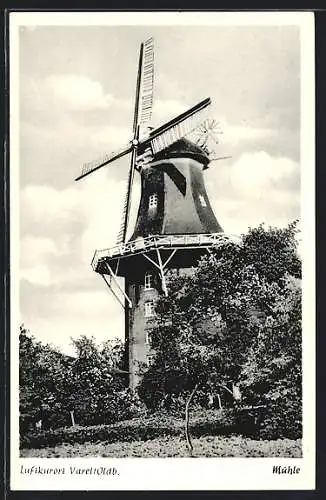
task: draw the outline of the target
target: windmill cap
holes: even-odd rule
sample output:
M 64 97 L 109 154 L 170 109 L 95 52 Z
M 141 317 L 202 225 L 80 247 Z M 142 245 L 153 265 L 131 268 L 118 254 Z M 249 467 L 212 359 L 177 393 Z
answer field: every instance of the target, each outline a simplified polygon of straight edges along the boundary
M 184 138 L 182 138 L 156 154 L 155 153 L 154 160 L 155 161 L 162 159 L 173 158 L 181 158 L 183 157 L 192 158 L 207 167 L 210 160 L 206 152 L 201 148 L 192 142 Z

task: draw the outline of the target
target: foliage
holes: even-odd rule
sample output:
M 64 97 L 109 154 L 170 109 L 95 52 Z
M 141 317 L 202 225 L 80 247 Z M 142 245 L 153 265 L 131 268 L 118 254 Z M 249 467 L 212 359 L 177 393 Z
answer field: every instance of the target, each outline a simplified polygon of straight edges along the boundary
M 143 413 L 144 409 L 138 398 L 126 388 L 126 375 L 123 371 L 123 360 L 124 350 L 123 345 L 119 340 L 108 341 L 98 347 L 94 339 L 84 336 L 72 341 L 76 351 L 76 357 L 70 357 L 65 355 L 48 345 L 43 345 L 39 342 L 22 326 L 20 332 L 20 396 L 21 432 L 26 432 L 36 421 L 41 420 L 43 428 L 53 428 L 72 425 L 72 416 L 76 424 L 83 425 L 92 425 L 108 423 L 132 417 Z
M 287 275 L 284 280 L 284 286 L 281 295 L 277 293 L 271 313 L 261 321 L 259 334 L 253 343 L 247 362 L 243 366 L 244 385 L 249 399 L 265 404 L 267 409 L 264 421 L 261 430 L 261 436 L 272 439 L 285 436 L 296 439 L 302 435 L 302 374 L 301 351 L 302 344 L 301 339 L 301 289 L 297 280 Z
M 169 278 L 169 297 L 161 296 L 156 305 L 156 320 L 151 331 L 151 344 L 156 354 L 153 364 L 146 372 L 139 390 L 140 396 L 150 409 L 170 408 L 176 400 L 185 399 L 197 384 L 200 391 L 195 397 L 203 406 L 209 394 L 223 401 L 223 406 L 238 406 L 242 404 L 268 405 L 270 413 L 270 425 L 266 432 L 274 437 L 291 431 L 284 417 L 290 417 L 290 411 L 283 412 L 290 397 L 295 409 L 290 423 L 299 431 L 298 422 L 300 418 L 301 395 L 301 262 L 296 250 L 296 222 L 283 229 L 258 227 L 243 235 L 241 244 L 229 243 L 216 249 L 202 259 L 192 276 L 171 274 Z
M 187 457 L 184 440 L 177 436 L 168 436 L 146 441 L 124 442 L 110 443 L 106 441 L 96 443 L 70 444 L 65 444 L 39 449 L 21 449 L 21 457 L 53 458 L 58 457 L 111 457 L 116 458 L 137 457 L 146 458 Z M 272 441 L 257 441 L 239 436 L 205 436 L 193 439 L 194 451 L 194 457 L 281 457 L 300 458 L 302 455 L 301 440 L 280 439 Z
M 66 378 L 67 386 L 62 398 L 66 406 L 68 411 L 74 411 L 74 416 L 76 423 L 82 425 L 97 424 L 113 421 L 117 410 L 117 394 L 124 389 L 123 380 L 112 374 L 109 364 L 96 344 L 94 339 L 83 336 L 78 339 L 73 341 L 77 356 L 71 363 Z
M 64 390 L 65 384 L 65 374 L 69 366 L 69 359 L 54 349 L 49 345 L 43 345 L 30 334 L 23 325 L 20 327 L 19 344 L 19 378 L 20 400 L 20 417 L 21 431 L 25 430 L 33 423 L 41 418 L 47 419 L 50 413 L 56 413 L 59 404 L 58 397 Z M 58 425 L 63 424 L 59 417 Z

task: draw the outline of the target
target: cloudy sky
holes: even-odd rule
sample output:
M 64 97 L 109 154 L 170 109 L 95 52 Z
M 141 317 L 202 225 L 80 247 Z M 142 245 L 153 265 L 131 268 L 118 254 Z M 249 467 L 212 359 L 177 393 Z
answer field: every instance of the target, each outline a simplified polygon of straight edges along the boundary
M 207 189 L 217 217 L 226 232 L 240 233 L 260 223 L 283 226 L 300 215 L 300 32 L 297 26 L 39 26 L 21 26 L 19 32 L 19 133 L 20 222 L 20 318 L 36 337 L 71 352 L 70 337 L 93 334 L 99 342 L 110 337 L 123 336 L 123 314 L 120 306 L 114 301 L 101 278 L 92 271 L 90 264 L 95 249 L 114 246 L 119 227 L 129 159 L 124 158 L 79 182 L 74 181 L 83 162 L 91 160 L 128 142 L 132 123 L 133 103 L 139 44 L 150 36 L 155 38 L 155 93 L 154 124 L 159 124 L 209 96 L 213 99 L 211 114 L 220 122 L 223 132 L 219 153 L 232 155 L 232 159 L 214 163 L 205 174 Z M 133 214 L 136 210 L 138 184 L 136 184 Z

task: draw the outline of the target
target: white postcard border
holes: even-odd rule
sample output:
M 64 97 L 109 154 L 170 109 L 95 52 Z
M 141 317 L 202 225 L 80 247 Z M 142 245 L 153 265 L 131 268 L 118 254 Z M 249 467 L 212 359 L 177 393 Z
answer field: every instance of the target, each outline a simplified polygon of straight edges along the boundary
M 314 32 L 314 18 L 312 13 L 287 12 L 239 13 L 180 12 L 172 13 L 139 12 L 113 13 L 16 12 L 10 14 L 10 209 L 11 327 L 11 473 L 10 484 L 12 490 L 292 490 L 315 489 L 315 246 L 314 180 L 315 165 Z M 19 146 L 19 104 L 18 99 L 19 67 L 18 39 L 20 26 L 51 25 L 148 25 L 256 25 L 295 25 L 301 28 L 301 186 L 303 277 L 303 379 L 304 383 L 303 398 L 303 459 L 252 458 L 152 459 L 110 459 L 106 458 L 76 459 L 35 459 L 19 457 L 18 357 L 19 305 Z M 50 474 L 21 473 L 32 467 L 65 469 L 65 473 Z M 299 466 L 300 474 L 273 474 L 273 466 Z M 87 475 L 70 474 L 70 467 L 94 468 L 94 473 Z M 106 474 L 110 468 L 118 470 L 117 474 Z

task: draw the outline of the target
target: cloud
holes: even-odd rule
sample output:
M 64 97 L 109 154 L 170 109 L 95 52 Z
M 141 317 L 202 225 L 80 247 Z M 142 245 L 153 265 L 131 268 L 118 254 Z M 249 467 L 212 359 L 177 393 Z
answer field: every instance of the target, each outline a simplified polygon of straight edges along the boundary
M 156 122 L 160 123 L 163 121 L 167 121 L 175 117 L 191 107 L 184 103 L 180 101 L 171 99 L 172 100 L 166 100 L 158 99 L 154 101 L 153 112 L 153 118 Z
M 20 270 L 20 279 L 25 280 L 29 282 L 34 285 L 44 287 L 49 287 L 52 283 L 51 274 L 49 268 L 44 264 L 36 264 L 35 266 L 28 268 Z
M 132 138 L 132 134 L 131 130 L 126 127 L 112 126 L 105 126 L 99 128 L 91 133 L 90 137 L 89 137 L 91 145 L 96 149 L 111 151 L 115 149 L 119 149 L 129 145 L 129 142 Z
M 71 293 L 62 293 L 58 300 L 60 307 L 64 304 L 69 303 L 69 309 L 73 315 L 80 314 L 84 316 L 90 314 L 97 314 L 105 310 L 111 309 L 112 307 L 111 301 L 109 300 L 110 296 L 106 289 L 102 286 L 97 289 L 90 291 L 78 291 Z
M 31 184 L 23 188 L 21 195 L 21 200 L 24 217 L 26 217 L 28 212 L 28 217 L 36 223 L 40 221 L 46 221 L 51 226 L 54 222 L 54 220 L 67 220 L 71 216 L 72 212 L 77 210 L 80 202 L 78 190 L 76 188 L 70 187 L 60 190 L 48 185 L 40 185 Z
M 208 170 L 205 176 L 207 189 L 216 217 L 226 232 L 237 233 L 246 232 L 249 226 L 254 227 L 264 222 L 268 225 L 284 227 L 291 221 L 300 217 L 300 168 L 298 164 L 288 158 L 271 156 L 264 151 L 258 151 L 251 153 L 245 153 L 232 163 L 230 159 L 225 164 L 221 163 L 218 173 L 214 174 L 214 167 Z
M 233 204 L 229 204 L 223 199 L 211 199 L 214 212 L 226 233 L 235 234 L 247 233 L 249 227 L 256 227 L 263 222 L 268 226 L 279 227 L 285 227 L 291 222 L 300 216 L 300 203 L 298 197 L 289 198 L 286 203 L 275 205 L 274 197 L 278 194 L 272 191 L 271 194 L 267 194 L 263 204 L 256 200 L 239 200 Z
M 266 194 L 266 190 L 275 185 L 279 185 L 283 179 L 287 179 L 299 173 L 299 166 L 293 161 L 287 158 L 281 157 L 275 158 L 262 151 L 251 153 L 244 153 L 232 166 L 231 173 L 231 182 L 234 188 L 243 195 L 247 195 L 263 200 Z
M 50 75 L 44 80 L 45 88 L 56 98 L 63 102 L 63 103 L 68 109 L 85 111 L 95 109 L 105 109 L 111 106 L 115 99 L 111 94 L 106 94 L 100 82 L 92 80 L 86 76 L 74 74 L 63 74 L 61 75 Z
M 51 274 L 49 266 L 49 262 L 52 256 L 57 254 L 57 249 L 56 245 L 52 239 L 43 237 L 37 237 L 33 235 L 26 235 L 22 240 L 20 246 L 20 277 L 22 280 L 26 280 L 35 285 L 47 287 L 52 283 Z
M 26 264 L 30 264 L 41 259 L 50 255 L 54 255 L 57 253 L 57 249 L 56 245 L 52 239 L 43 237 L 36 237 L 33 235 L 27 235 L 21 240 L 20 247 L 20 258 L 22 265 Z
M 259 141 L 266 138 L 266 137 L 270 137 L 276 133 L 272 129 L 253 127 L 245 124 L 236 126 L 225 123 L 221 123 L 221 129 L 223 133 L 225 138 L 225 142 L 227 142 L 235 145 L 240 142 Z
M 74 350 L 71 344 L 71 338 L 77 338 L 81 335 L 96 335 L 97 343 L 115 337 L 123 337 L 124 330 L 123 325 L 124 318 L 120 304 L 112 299 L 110 292 L 106 288 L 103 281 L 93 273 L 94 277 L 94 285 L 92 290 L 88 292 L 81 290 L 63 290 L 59 292 L 51 287 L 46 288 L 24 281 L 21 285 L 21 295 L 24 299 L 21 304 L 21 319 L 36 337 L 59 347 L 68 354 L 73 354 Z
M 22 190 L 21 199 L 21 208 L 25 222 L 25 228 L 30 234 L 22 240 L 22 252 L 26 255 L 36 255 L 39 262 L 46 262 L 49 255 L 63 261 L 66 255 L 72 264 L 77 258 L 79 265 L 88 267 L 94 251 L 101 248 L 106 248 L 115 245 L 120 225 L 124 200 L 127 186 L 125 181 L 116 181 L 108 176 L 106 169 L 101 169 L 94 176 L 90 176 L 80 183 L 75 183 L 74 187 L 60 189 L 45 185 L 28 185 Z M 139 184 L 136 179 L 131 212 L 131 225 L 137 211 Z M 55 270 L 53 278 L 54 284 L 59 279 L 61 274 Z M 41 231 L 42 237 L 37 237 L 36 231 Z M 65 262 L 66 267 L 69 262 Z

